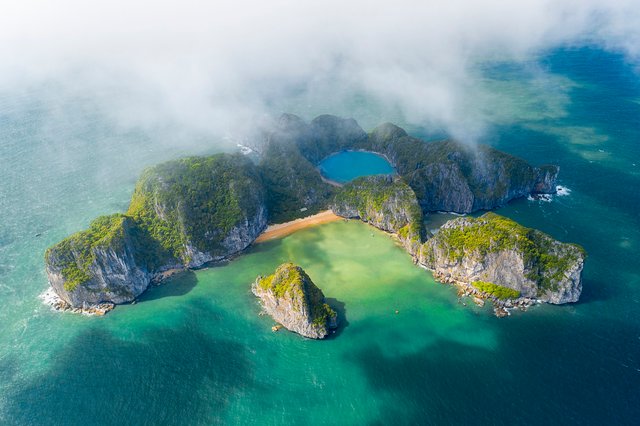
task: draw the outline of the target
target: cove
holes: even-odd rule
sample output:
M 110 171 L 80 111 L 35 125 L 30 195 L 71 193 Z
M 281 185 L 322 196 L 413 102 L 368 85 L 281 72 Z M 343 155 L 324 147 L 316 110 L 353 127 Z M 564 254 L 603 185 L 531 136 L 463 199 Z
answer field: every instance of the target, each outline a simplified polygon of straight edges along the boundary
M 382 174 L 394 174 L 395 171 L 387 159 L 380 155 L 372 152 L 360 151 L 341 151 L 330 156 L 321 161 L 318 166 L 321 173 L 326 179 L 342 184 L 346 183 L 358 177 L 362 176 Z

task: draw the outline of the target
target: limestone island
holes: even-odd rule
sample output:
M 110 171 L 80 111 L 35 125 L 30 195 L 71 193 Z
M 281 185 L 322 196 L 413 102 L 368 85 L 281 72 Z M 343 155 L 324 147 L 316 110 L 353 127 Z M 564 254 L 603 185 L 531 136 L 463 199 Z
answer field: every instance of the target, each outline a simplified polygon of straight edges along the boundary
M 174 271 L 199 267 L 237 255 L 255 241 L 268 224 L 281 223 L 328 210 L 346 218 L 358 218 L 396 236 L 417 263 L 433 271 L 435 278 L 465 286 L 465 293 L 491 298 L 506 309 L 532 300 L 553 303 L 577 301 L 581 291 L 581 274 L 585 251 L 576 246 L 563 244 L 537 231 L 527 229 L 496 215 L 486 215 L 479 219 L 465 218 L 446 223 L 434 237 L 424 230 L 423 215 L 439 211 L 464 214 L 497 208 L 513 199 L 529 195 L 554 193 L 559 168 L 552 165 L 535 167 L 518 158 L 484 145 L 471 146 L 451 140 L 426 142 L 408 135 L 404 130 L 388 122 L 367 133 L 355 121 L 324 114 L 309 122 L 287 113 L 250 144 L 256 159 L 238 153 L 184 158 L 145 169 L 137 183 L 127 212 L 96 218 L 87 229 L 72 235 L 45 251 L 46 273 L 59 308 L 74 310 L 132 302 L 154 282 L 159 282 Z M 327 156 L 345 150 L 365 150 L 385 156 L 398 175 L 363 177 L 339 187 L 324 180 L 316 165 Z
M 308 338 L 317 339 L 322 339 L 326 337 L 331 329 L 337 328 L 337 314 L 326 302 L 322 290 L 317 287 L 302 268 L 291 263 L 286 263 L 279 266 L 273 274 L 266 277 L 259 276 L 251 287 L 253 293 L 260 299 L 263 309 L 277 322 L 281 324 L 287 329 Z
M 461 295 L 470 295 L 493 301 L 496 315 L 503 316 L 508 312 L 504 308 L 525 307 L 537 302 L 560 304 L 578 301 L 582 288 L 581 277 L 585 256 L 584 249 L 578 245 L 562 243 L 537 230 L 526 228 L 509 219 L 493 213 L 487 213 L 478 218 L 463 217 L 448 221 L 420 249 L 417 255 L 420 264 L 433 271 L 434 277 L 443 282 L 456 284 L 461 287 Z

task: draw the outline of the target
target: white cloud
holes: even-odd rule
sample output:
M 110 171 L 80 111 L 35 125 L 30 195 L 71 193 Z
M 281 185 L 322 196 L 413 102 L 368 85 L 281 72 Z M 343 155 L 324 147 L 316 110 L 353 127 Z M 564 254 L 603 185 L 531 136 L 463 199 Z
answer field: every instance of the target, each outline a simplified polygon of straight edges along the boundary
M 450 0 L 377 2 L 365 1 L 197 1 L 157 1 L 5 0 L 0 8 L 0 89 L 4 94 L 46 82 L 58 82 L 69 96 L 86 96 L 96 99 L 119 125 L 148 127 L 171 124 L 203 132 L 222 133 L 262 114 L 280 113 L 273 108 L 316 110 L 318 106 L 296 105 L 296 99 L 350 116 L 342 103 L 356 92 L 378 101 L 384 111 L 400 114 L 407 123 L 442 128 L 462 139 L 473 139 L 483 132 L 490 112 L 479 103 L 492 98 L 476 66 L 488 60 L 523 61 L 555 46 L 590 43 L 622 52 L 632 61 L 640 59 L 640 10 L 636 0 L 620 0 L 607 3 L 593 0 L 487 1 Z

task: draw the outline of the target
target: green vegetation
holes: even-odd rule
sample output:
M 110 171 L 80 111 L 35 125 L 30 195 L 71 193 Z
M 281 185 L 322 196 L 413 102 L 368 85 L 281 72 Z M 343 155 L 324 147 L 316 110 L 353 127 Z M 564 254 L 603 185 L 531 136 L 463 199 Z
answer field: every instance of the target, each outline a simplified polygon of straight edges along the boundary
M 324 303 L 324 296 L 321 290 L 314 284 L 310 278 L 302 268 L 291 263 L 284 263 L 277 268 L 274 274 L 262 278 L 258 281 L 258 285 L 263 289 L 271 292 L 278 298 L 288 297 L 299 301 L 308 307 L 307 311 L 311 312 L 311 316 L 313 324 L 318 325 L 326 324 L 330 318 L 335 318 L 336 313 L 328 304 Z
M 153 271 L 163 266 L 191 262 L 188 248 L 218 256 L 228 254 L 224 242 L 232 229 L 255 218 L 261 208 L 267 208 L 271 223 L 289 220 L 325 209 L 332 198 L 337 206 L 357 212 L 362 219 L 391 232 L 396 232 L 405 242 L 420 243 L 423 235 L 422 212 L 415 194 L 429 207 L 426 194 L 438 190 L 448 191 L 456 186 L 455 179 L 466 180 L 477 200 L 491 198 L 504 200 L 512 185 L 525 185 L 535 178 L 534 170 L 524 161 L 482 145 L 475 151 L 455 141 L 425 142 L 409 136 L 401 128 L 388 124 L 380 127 L 367 136 L 354 120 L 345 120 L 330 116 L 320 116 L 309 125 L 294 116 L 287 116 L 282 129 L 271 135 L 258 166 L 241 155 L 220 154 L 207 157 L 191 157 L 165 163 L 146 170 L 138 181 L 127 213 L 97 218 L 87 230 L 72 235 L 47 251 L 46 262 L 62 272 L 67 290 L 72 290 L 92 278 L 91 265 L 96 259 L 96 247 L 108 247 L 118 252 L 124 249 L 125 236 L 137 266 Z M 464 229 L 444 229 L 440 236 L 447 239 L 451 258 L 460 258 L 472 250 L 482 255 L 492 251 L 518 247 L 525 255 L 531 279 L 538 280 L 542 288 L 552 288 L 579 254 L 580 248 L 567 249 L 568 245 L 559 246 L 542 234 L 495 215 L 484 215 L 482 221 Z M 344 149 L 365 149 L 386 155 L 403 178 L 365 177 L 355 180 L 338 190 L 324 181 L 314 164 L 329 154 Z M 439 171 L 429 165 L 445 165 L 451 173 L 441 182 L 432 179 Z M 490 170 L 478 167 L 479 160 Z M 485 179 L 489 174 L 497 179 Z
M 397 233 L 403 239 L 414 239 L 420 243 L 422 231 L 422 212 L 413 191 L 402 179 L 385 176 L 368 176 L 355 179 L 341 188 L 335 196 L 334 201 L 337 212 L 355 210 L 361 219 L 370 222 L 374 225 Z
M 87 230 L 73 234 L 46 251 L 45 258 L 48 263 L 56 262 L 65 280 L 64 289 L 71 292 L 78 286 L 91 279 L 90 266 L 96 260 L 95 250 L 99 248 L 110 248 L 116 251 L 124 249 L 125 229 L 125 222 L 129 219 L 120 213 L 108 216 L 101 216 L 92 222 Z
M 221 250 L 221 243 L 230 230 L 246 219 L 254 217 L 260 204 L 264 203 L 264 195 L 261 188 L 261 181 L 252 163 L 239 155 L 228 155 L 220 154 L 208 157 L 192 157 L 161 164 L 144 172 L 136 187 L 128 213 L 138 221 L 141 227 L 147 230 L 150 236 L 160 242 L 162 248 L 187 264 L 189 260 L 185 252 L 185 246 L 187 242 L 193 245 L 200 251 L 214 253 Z
M 529 270 L 527 278 L 537 283 L 541 293 L 545 290 L 556 290 L 557 282 L 561 280 L 568 269 L 575 261 L 579 255 L 584 255 L 584 250 L 576 245 L 559 243 L 540 231 L 524 227 L 512 220 L 493 213 L 487 213 L 477 219 L 465 218 L 462 226 L 457 226 L 441 229 L 435 237 L 435 242 L 447 252 L 450 260 L 460 261 L 467 256 L 483 257 L 490 253 L 506 250 L 515 250 L 523 255 L 525 268 Z
M 303 295 L 303 289 L 306 282 L 311 282 L 311 280 L 302 268 L 291 263 L 286 263 L 281 265 L 277 268 L 275 273 L 260 279 L 259 282 L 260 287 L 266 290 L 270 290 L 277 298 L 281 298 L 286 294 L 293 296 L 299 296 Z
M 576 244 L 561 244 L 556 242 L 544 233 L 533 229 L 531 233 L 531 238 L 537 249 L 531 256 L 534 259 L 531 263 L 531 271 L 527 274 L 527 278 L 538 282 L 540 289 L 544 289 L 557 290 L 557 283 L 564 277 L 570 266 L 572 266 L 579 257 L 586 257 L 586 253 L 583 247 Z
M 498 285 L 493 283 L 481 281 L 475 281 L 471 285 L 481 292 L 492 296 L 502 300 L 511 299 L 515 299 L 520 296 L 520 292 L 516 290 L 506 287 Z
M 259 166 L 267 194 L 267 203 L 271 223 L 280 223 L 318 212 L 325 209 L 334 191 L 332 186 L 323 181 L 319 171 L 306 158 L 302 156 L 297 146 L 284 144 L 271 143 L 266 148 Z M 299 210 L 303 208 L 308 208 L 304 213 Z
M 327 303 L 324 303 L 315 305 L 312 315 L 313 319 L 312 323 L 317 326 L 329 324 L 330 320 L 336 318 L 337 314 Z
M 186 249 L 188 243 L 200 251 L 215 254 L 225 251 L 221 244 L 231 229 L 247 220 L 253 220 L 259 209 L 264 207 L 264 192 L 256 167 L 248 160 L 240 155 L 220 154 L 208 157 L 192 157 L 165 163 L 146 170 L 138 181 L 127 213 L 101 217 L 92 222 L 89 228 L 71 236 L 48 250 L 45 256 L 47 263 L 60 269 L 65 281 L 65 289 L 70 291 L 92 278 L 91 265 L 96 259 L 95 249 L 99 247 L 110 248 L 119 254 L 124 248 L 125 233 L 137 266 L 153 271 L 163 266 L 191 262 Z
M 535 244 L 530 238 L 531 229 L 526 228 L 507 218 L 493 213 L 488 213 L 478 218 L 465 218 L 468 223 L 464 226 L 459 226 L 441 229 L 437 234 L 437 238 L 447 250 L 450 260 L 460 260 L 472 252 L 484 256 L 489 253 L 510 249 L 517 249 L 526 253 L 532 253 L 535 249 Z
M 413 189 L 426 210 L 442 208 L 442 206 L 429 204 L 435 195 L 445 196 L 446 192 L 458 189 L 446 178 L 442 181 L 433 179 L 433 173 L 441 174 L 443 169 L 462 178 L 473 194 L 475 202 L 471 210 L 494 207 L 514 197 L 532 187 L 536 179 L 536 170 L 523 160 L 485 145 L 479 145 L 473 148 L 462 143 L 450 140 L 427 142 L 408 136 L 403 130 L 395 126 L 387 124 L 378 127 L 372 131 L 366 144 L 358 147 L 385 154 L 392 160 L 398 172 Z M 555 166 L 546 166 L 540 169 L 547 173 L 556 171 Z M 438 187 L 433 186 L 439 181 Z

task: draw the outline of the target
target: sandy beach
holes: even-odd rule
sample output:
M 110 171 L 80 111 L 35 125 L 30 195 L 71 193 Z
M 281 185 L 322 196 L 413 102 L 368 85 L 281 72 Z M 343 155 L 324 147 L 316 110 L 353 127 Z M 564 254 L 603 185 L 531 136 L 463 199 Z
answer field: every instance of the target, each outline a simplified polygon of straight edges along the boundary
M 259 243 L 277 238 L 281 238 L 297 231 L 308 227 L 331 222 L 342 219 L 342 218 L 336 215 L 331 210 L 327 210 L 317 214 L 303 218 L 280 224 L 270 225 L 255 241 L 255 243 Z

